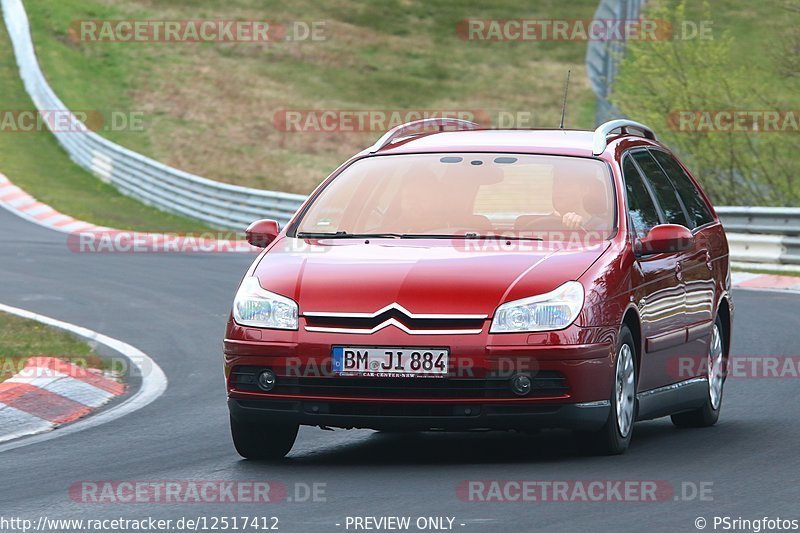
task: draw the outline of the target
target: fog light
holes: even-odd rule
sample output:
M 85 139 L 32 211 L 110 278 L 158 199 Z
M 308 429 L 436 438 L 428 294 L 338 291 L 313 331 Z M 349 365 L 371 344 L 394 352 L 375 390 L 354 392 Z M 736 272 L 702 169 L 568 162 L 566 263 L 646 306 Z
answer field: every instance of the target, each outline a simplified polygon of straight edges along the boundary
M 258 376 L 258 385 L 261 390 L 267 392 L 273 389 L 276 383 L 276 376 L 274 372 L 270 370 L 263 370 Z
M 532 382 L 531 378 L 527 375 L 523 374 L 518 374 L 513 376 L 511 380 L 511 388 L 514 393 L 519 396 L 524 396 L 530 393 L 532 386 Z

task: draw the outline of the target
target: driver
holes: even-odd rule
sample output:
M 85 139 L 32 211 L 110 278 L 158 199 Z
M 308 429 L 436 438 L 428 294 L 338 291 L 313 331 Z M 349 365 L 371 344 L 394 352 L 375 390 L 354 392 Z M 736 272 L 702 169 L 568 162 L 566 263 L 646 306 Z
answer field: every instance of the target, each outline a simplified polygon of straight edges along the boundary
M 561 218 L 562 225 L 567 229 L 574 230 L 597 231 L 608 230 L 608 208 L 606 200 L 606 190 L 601 181 L 593 177 L 583 177 L 569 176 L 569 179 L 555 179 L 553 189 L 553 215 Z

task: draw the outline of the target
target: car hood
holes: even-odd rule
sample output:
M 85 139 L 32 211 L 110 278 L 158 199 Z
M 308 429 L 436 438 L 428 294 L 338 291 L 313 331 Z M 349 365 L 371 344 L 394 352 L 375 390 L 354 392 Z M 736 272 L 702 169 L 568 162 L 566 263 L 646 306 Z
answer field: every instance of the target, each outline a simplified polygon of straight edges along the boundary
M 607 241 L 583 245 L 513 240 L 508 247 L 496 242 L 436 240 L 374 239 L 369 242 L 352 239 L 309 240 L 281 238 L 259 261 L 253 272 L 263 288 L 298 301 L 300 314 L 311 312 L 351 312 L 373 313 L 395 302 L 413 313 L 492 314 L 500 303 L 550 291 L 567 281 L 578 279 L 609 246 Z

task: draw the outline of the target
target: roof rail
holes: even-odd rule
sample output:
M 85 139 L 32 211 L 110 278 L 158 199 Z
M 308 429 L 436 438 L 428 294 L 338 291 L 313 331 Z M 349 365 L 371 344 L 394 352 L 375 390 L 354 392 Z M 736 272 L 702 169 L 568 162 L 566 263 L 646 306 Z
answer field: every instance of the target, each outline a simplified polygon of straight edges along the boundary
M 482 128 L 477 123 L 461 119 L 439 117 L 441 118 L 430 118 L 418 120 L 399 125 L 391 129 L 378 139 L 369 149 L 369 153 L 374 153 L 401 137 L 407 136 L 417 130 L 423 130 L 429 127 L 439 126 L 439 131 L 443 131 L 445 126 L 456 126 L 456 130 L 472 130 Z
M 593 140 L 593 155 L 599 155 L 603 153 L 607 146 L 607 138 L 608 134 L 617 129 L 621 130 L 621 134 L 628 134 L 630 129 L 639 130 L 642 136 L 648 139 L 656 140 L 656 135 L 650 128 L 640 123 L 626 119 L 616 119 L 604 123 L 595 130 Z

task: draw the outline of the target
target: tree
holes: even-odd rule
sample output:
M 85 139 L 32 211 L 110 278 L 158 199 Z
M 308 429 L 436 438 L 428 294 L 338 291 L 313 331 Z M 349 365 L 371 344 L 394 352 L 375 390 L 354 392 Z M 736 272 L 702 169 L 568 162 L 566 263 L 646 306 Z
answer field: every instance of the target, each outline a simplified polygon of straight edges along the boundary
M 732 36 L 726 34 L 710 39 L 671 39 L 656 41 L 637 41 L 629 43 L 613 88 L 612 101 L 622 112 L 655 128 L 663 140 L 682 158 L 717 204 L 740 205 L 791 205 L 800 202 L 800 161 L 796 156 L 800 135 L 797 127 L 776 132 L 764 133 L 762 121 L 769 112 L 778 113 L 781 128 L 787 126 L 786 117 L 798 111 L 785 96 L 794 93 L 780 83 L 788 78 L 774 71 L 770 77 L 754 75 L 751 66 L 731 55 Z M 668 20 L 674 30 L 698 23 L 686 17 L 686 0 L 679 3 L 670 2 L 647 12 L 648 19 Z M 746 133 L 739 131 L 724 120 L 732 111 L 734 119 L 741 119 L 753 129 Z M 790 47 L 798 44 L 786 36 L 785 45 Z M 706 4 L 702 19 L 711 20 Z M 785 67 L 797 74 L 796 66 L 780 63 Z M 789 61 L 797 61 L 796 53 Z

